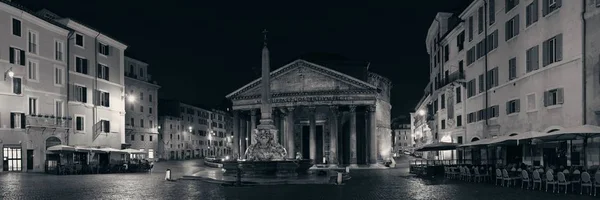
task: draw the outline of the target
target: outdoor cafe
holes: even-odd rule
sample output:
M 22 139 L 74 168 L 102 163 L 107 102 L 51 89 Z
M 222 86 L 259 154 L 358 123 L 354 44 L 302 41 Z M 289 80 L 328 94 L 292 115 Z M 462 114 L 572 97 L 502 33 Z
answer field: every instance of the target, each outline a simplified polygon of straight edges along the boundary
M 578 190 L 578 193 L 595 191 L 600 185 L 600 173 L 598 169 L 600 164 L 600 127 L 591 125 L 585 125 L 559 130 L 550 131 L 543 133 L 534 131 L 522 133 L 516 133 L 475 141 L 468 144 L 440 143 L 426 145 L 416 150 L 432 152 L 438 159 L 420 160 L 412 161 L 410 167 L 411 173 L 425 175 L 442 175 L 447 178 L 478 182 L 492 181 L 503 186 L 514 186 L 520 183 L 521 187 L 530 188 L 544 189 L 556 192 L 565 192 Z M 452 155 L 452 159 L 447 159 L 442 155 Z
M 145 152 L 143 151 L 132 149 L 125 149 L 103 148 L 60 145 L 55 145 L 47 149 L 45 172 L 51 174 L 63 175 L 80 174 L 116 173 L 131 172 L 137 172 L 148 171 L 150 168 L 150 164 L 146 161 L 144 159 Z

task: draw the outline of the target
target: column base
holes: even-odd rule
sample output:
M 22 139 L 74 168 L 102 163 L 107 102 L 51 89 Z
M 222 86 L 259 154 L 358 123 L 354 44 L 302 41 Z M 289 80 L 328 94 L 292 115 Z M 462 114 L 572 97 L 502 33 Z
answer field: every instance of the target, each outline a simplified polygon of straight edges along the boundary
M 350 164 L 349 167 L 352 168 L 359 168 L 358 164 Z

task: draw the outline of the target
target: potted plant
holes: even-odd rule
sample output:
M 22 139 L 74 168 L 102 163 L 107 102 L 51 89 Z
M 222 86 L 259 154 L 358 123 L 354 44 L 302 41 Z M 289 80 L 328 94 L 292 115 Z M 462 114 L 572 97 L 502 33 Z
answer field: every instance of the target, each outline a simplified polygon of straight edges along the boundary
M 42 114 L 38 114 L 37 117 L 43 117 L 43 115 Z
M 45 118 L 49 118 L 49 115 L 44 115 Z
M 50 118 L 54 119 L 56 117 L 54 115 L 50 115 Z
M 31 113 L 30 116 L 35 117 L 36 115 L 37 114 Z
M 67 117 L 68 120 L 72 120 L 72 117 Z
M 67 120 L 67 117 L 66 116 L 61 118 L 64 120 Z

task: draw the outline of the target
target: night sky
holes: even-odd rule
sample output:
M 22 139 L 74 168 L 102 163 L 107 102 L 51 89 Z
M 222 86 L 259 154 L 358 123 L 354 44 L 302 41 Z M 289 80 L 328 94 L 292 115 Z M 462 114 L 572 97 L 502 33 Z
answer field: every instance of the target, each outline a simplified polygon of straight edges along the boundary
M 226 2 L 194 0 L 147 1 L 135 0 L 12 0 L 34 10 L 46 8 L 61 16 L 75 19 L 104 33 L 128 45 L 127 51 L 136 58 L 150 64 L 149 71 L 161 87 L 160 98 L 172 98 L 203 105 L 215 105 L 221 103 L 224 96 L 259 77 L 251 70 L 261 65 L 262 29 L 269 29 L 269 46 L 272 69 L 281 66 L 305 53 L 314 52 L 324 52 L 340 54 L 354 60 L 370 61 L 373 71 L 389 78 L 393 83 L 392 98 L 393 116 L 404 115 L 412 111 L 421 97 L 428 80 L 428 57 L 425 46 L 426 33 L 436 13 L 442 11 L 461 12 L 472 0 L 450 0 L 406 1 L 393 2 L 352 4 L 348 2 L 325 3 L 321 2 L 295 1 L 254 3 L 254 1 Z

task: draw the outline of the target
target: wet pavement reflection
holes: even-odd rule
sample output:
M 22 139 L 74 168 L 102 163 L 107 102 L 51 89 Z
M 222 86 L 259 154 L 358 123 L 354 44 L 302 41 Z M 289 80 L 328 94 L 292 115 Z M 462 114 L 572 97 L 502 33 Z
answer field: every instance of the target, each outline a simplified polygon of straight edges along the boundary
M 300 199 L 304 200 L 333 199 L 359 199 L 363 200 L 408 199 L 483 199 L 487 200 L 502 199 L 597 199 L 586 196 L 566 194 L 555 194 L 538 191 L 530 191 L 514 188 L 504 188 L 488 184 L 465 183 L 456 181 L 432 180 L 425 180 L 411 176 L 406 168 L 387 170 L 356 170 L 351 172 L 353 178 L 344 186 L 326 185 L 292 185 L 237 187 L 229 187 L 197 181 L 185 181 L 181 180 L 173 182 L 164 181 L 164 170 L 171 169 L 175 178 L 201 171 L 200 161 L 165 162 L 157 163 L 152 173 L 128 174 L 79 175 L 63 176 L 23 173 L 0 173 L 0 199 L 151 199 L 230 199 L 234 200 L 251 199 Z

